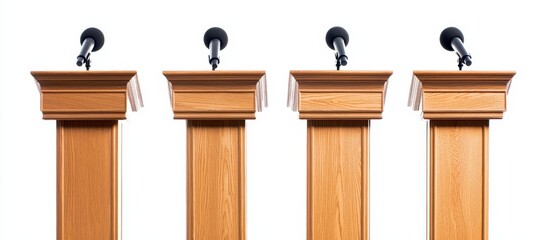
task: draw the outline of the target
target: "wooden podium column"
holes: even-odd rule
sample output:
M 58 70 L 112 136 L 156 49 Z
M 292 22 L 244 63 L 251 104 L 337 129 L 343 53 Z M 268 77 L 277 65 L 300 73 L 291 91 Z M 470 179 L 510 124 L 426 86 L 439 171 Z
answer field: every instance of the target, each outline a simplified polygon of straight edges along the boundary
M 212 239 L 241 240 L 245 238 L 245 119 L 255 119 L 255 112 L 262 110 L 262 103 L 266 104 L 265 71 L 163 71 L 170 84 L 171 102 L 175 119 L 187 119 L 187 240 L 207 240 Z
M 428 140 L 429 162 L 428 209 L 428 234 L 430 240 L 488 240 L 488 163 L 489 119 L 501 119 L 506 108 L 506 97 L 511 80 L 516 72 L 430 71 L 414 71 L 410 100 L 409 104 L 417 111 L 422 106 L 423 117 L 430 120 Z
M 35 71 L 31 72 L 38 84 L 41 95 L 41 108 L 44 119 L 57 119 L 57 240 L 116 240 L 118 236 L 118 196 L 117 192 L 118 180 L 117 170 L 118 154 L 118 119 L 125 119 L 127 93 L 135 112 L 142 103 L 135 71 L 62 71 L 42 72 Z
M 368 211 L 369 187 L 369 137 L 370 119 L 381 119 L 382 115 L 387 81 L 392 71 L 291 71 L 289 90 L 290 102 L 294 111 L 298 111 L 301 119 L 308 119 L 307 190 L 307 240 L 369 240 L 369 215 Z

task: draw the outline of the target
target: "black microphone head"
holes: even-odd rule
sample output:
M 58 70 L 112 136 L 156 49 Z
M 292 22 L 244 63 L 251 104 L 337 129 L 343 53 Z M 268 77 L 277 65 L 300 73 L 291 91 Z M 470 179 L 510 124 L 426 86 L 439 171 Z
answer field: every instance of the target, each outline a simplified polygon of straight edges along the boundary
M 220 41 L 220 50 L 223 50 L 226 46 L 228 42 L 228 37 L 226 32 L 222 29 L 218 27 L 212 27 L 207 30 L 204 35 L 204 42 L 206 47 L 209 48 L 209 46 L 210 42 L 214 39 L 219 39 Z
M 441 32 L 440 38 L 440 42 L 443 48 L 449 51 L 454 51 L 454 50 L 451 43 L 453 39 L 453 38 L 458 37 L 464 44 L 464 37 L 461 31 L 458 29 L 454 27 L 449 27 L 445 29 Z
M 345 45 L 347 46 L 349 42 L 349 35 L 347 31 L 344 28 L 338 26 L 330 28 L 326 34 L 326 42 L 330 49 L 334 50 L 334 47 L 333 42 L 336 37 L 340 37 L 343 38 Z
M 85 29 L 80 38 L 80 41 L 82 45 L 86 38 L 91 38 L 93 39 L 95 43 L 93 48 L 92 51 L 93 52 L 100 50 L 104 44 L 105 38 L 103 34 L 99 29 L 92 27 Z

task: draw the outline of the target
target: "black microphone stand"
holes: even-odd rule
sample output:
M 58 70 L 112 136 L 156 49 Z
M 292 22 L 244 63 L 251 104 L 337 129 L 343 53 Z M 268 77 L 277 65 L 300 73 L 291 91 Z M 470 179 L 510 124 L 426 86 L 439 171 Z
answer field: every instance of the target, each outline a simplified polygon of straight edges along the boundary
M 340 58 L 338 54 L 339 53 L 335 53 L 336 63 L 336 67 L 339 72 L 341 64 Z
M 87 71 L 89 71 L 89 70 L 91 66 L 90 63 L 91 65 L 90 55 L 90 51 L 85 58 L 85 66 Z
M 459 71 L 462 71 L 463 66 L 464 66 L 462 57 L 461 57 L 459 53 L 455 53 L 458 55 L 458 65 Z
M 462 71 L 463 66 L 466 64 L 468 66 L 472 65 L 471 64 L 470 55 L 462 56 L 458 53 L 456 51 L 456 53 L 458 57 L 458 65 L 459 71 Z

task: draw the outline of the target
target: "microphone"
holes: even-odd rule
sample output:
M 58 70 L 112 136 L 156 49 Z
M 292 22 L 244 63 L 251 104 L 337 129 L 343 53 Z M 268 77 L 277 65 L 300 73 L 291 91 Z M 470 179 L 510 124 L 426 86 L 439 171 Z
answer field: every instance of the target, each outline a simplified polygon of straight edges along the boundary
M 466 66 L 471 66 L 472 62 L 472 57 L 465 48 L 463 42 L 464 44 L 464 37 L 461 31 L 454 27 L 448 27 L 441 32 L 440 38 L 440 42 L 443 48 L 449 51 L 456 51 L 459 58 L 459 70 L 462 70 L 463 64 L 468 65 Z
M 336 66 L 338 71 L 341 66 L 346 66 L 348 58 L 346 54 L 345 49 L 349 42 L 349 35 L 345 29 L 341 27 L 336 26 L 329 29 L 326 35 L 326 43 L 331 49 L 336 51 L 335 56 L 337 61 Z
M 219 51 L 224 49 L 228 42 L 228 37 L 225 31 L 218 27 L 212 27 L 207 30 L 204 35 L 204 43 L 206 47 L 210 50 L 210 55 L 208 56 L 209 62 L 212 66 L 212 70 L 215 70 L 220 62 L 219 57 Z
M 85 62 L 88 71 L 90 67 L 90 52 L 94 52 L 100 50 L 104 44 L 105 39 L 103 33 L 99 29 L 91 27 L 86 29 L 81 35 L 80 40 L 82 47 L 80 52 L 77 58 L 77 63 L 76 61 L 77 66 L 82 66 Z

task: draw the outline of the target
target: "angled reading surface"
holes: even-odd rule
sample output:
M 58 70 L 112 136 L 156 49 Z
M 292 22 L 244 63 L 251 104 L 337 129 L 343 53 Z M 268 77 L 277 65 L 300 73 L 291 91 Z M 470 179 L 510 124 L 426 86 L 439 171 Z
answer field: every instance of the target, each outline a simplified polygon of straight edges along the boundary
M 262 111 L 262 108 L 267 106 L 266 76 L 264 71 L 162 71 L 169 82 L 171 102 L 175 119 L 255 119 L 255 112 Z
M 408 104 L 415 111 L 419 111 L 420 107 L 424 118 L 429 119 L 501 119 L 506 109 L 506 96 L 512 79 L 516 71 L 414 71 Z
M 387 86 L 387 81 L 393 71 L 346 71 L 324 70 L 312 70 L 308 71 L 300 70 L 292 70 L 289 77 L 288 104 L 294 111 L 298 111 L 301 119 L 335 119 L 339 120 L 346 119 L 381 119 Z
M 44 115 L 44 119 L 73 120 L 84 119 L 125 119 L 126 107 L 126 100 L 129 99 L 132 111 L 136 111 L 143 106 L 143 102 L 140 90 L 136 71 L 31 71 L 37 83 L 41 96 L 41 109 Z
M 101 239 L 116 240 L 118 235 L 118 184 L 119 132 L 119 125 L 118 120 L 126 119 L 127 103 L 128 98 L 134 112 L 143 104 L 137 78 L 136 71 L 32 71 L 31 75 L 35 78 L 40 94 L 40 104 L 44 119 L 52 119 L 57 121 L 57 239 L 62 240 L 93 239 Z

